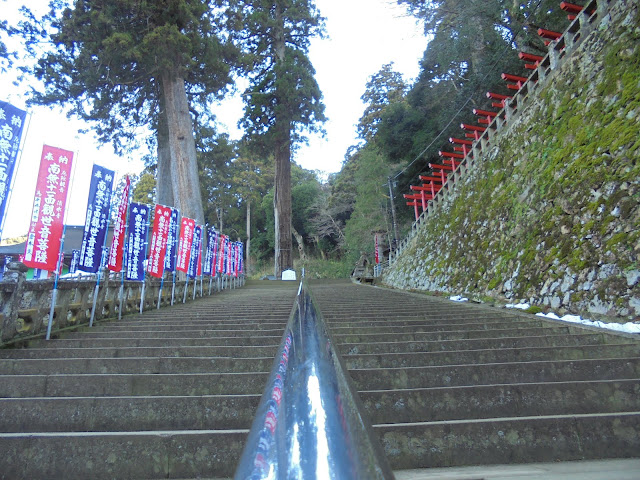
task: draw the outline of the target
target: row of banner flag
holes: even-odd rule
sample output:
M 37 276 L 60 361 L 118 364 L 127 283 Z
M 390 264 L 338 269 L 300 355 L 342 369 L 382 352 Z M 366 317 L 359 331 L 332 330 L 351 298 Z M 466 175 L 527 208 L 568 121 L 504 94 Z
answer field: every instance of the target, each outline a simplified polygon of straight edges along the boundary
M 182 271 L 192 278 L 203 275 L 214 276 L 219 273 L 236 277 L 243 272 L 243 244 L 231 240 L 211 227 L 196 224 L 196 220 L 180 216 L 177 209 L 159 204 L 154 207 L 145 204 L 130 202 L 130 180 L 127 176 L 115 216 L 111 246 L 106 247 L 115 172 L 94 164 L 92 173 L 81 249 L 73 251 L 70 272 L 78 270 L 94 274 L 103 266 L 114 272 L 125 271 L 127 280 L 144 281 L 145 273 L 161 279 L 165 272 Z M 44 144 L 37 181 L 33 207 L 23 260 L 28 267 L 52 272 L 61 271 L 65 210 L 73 162 L 73 152 Z M 4 219 L 6 201 L 16 160 L 26 112 L 0 101 L 0 219 Z M 150 242 L 148 238 L 150 221 L 152 225 Z

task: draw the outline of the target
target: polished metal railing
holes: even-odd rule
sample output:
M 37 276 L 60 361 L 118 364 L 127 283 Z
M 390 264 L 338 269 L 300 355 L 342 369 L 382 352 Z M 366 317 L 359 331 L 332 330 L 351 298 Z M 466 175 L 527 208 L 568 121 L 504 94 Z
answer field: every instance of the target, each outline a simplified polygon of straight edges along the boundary
M 303 279 L 277 355 L 234 478 L 238 480 L 279 479 L 323 480 L 374 479 L 394 479 L 385 456 L 364 415 L 362 406 L 348 376 L 325 323 L 306 284 Z

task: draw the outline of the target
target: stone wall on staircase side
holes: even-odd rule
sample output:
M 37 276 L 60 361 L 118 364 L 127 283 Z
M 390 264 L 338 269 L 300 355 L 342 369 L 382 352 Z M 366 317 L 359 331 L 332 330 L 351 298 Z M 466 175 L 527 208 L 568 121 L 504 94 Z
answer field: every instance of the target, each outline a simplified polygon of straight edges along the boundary
M 510 121 L 495 135 L 471 168 L 457 180 L 437 209 L 422 222 L 415 235 L 384 275 L 383 283 L 397 288 L 470 294 L 514 301 L 525 301 L 548 308 L 558 313 L 576 313 L 592 318 L 603 316 L 639 319 L 640 310 L 640 1 L 610 1 L 608 12 L 592 28 L 580 30 L 580 43 L 560 59 L 551 73 L 539 81 Z

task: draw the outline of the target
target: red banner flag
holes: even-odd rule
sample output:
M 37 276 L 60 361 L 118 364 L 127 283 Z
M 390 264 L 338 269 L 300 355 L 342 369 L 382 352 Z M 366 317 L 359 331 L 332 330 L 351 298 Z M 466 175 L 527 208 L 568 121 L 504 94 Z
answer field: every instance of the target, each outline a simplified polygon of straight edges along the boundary
M 375 237 L 375 263 L 378 264 L 380 263 L 380 257 L 379 252 L 380 254 L 379 247 L 379 242 L 378 235 L 376 232 Z
M 228 236 L 221 234 L 220 237 L 220 244 L 218 262 L 218 272 L 220 273 L 224 273 L 226 263 L 226 254 L 225 247 Z
M 129 198 L 130 182 L 129 176 L 127 176 L 126 181 L 119 204 L 117 216 L 115 220 L 114 226 L 112 243 L 110 249 L 108 261 L 108 269 L 115 272 L 119 272 L 122 271 L 124 239 L 127 219 L 127 210 Z
M 69 185 L 73 156 L 73 152 L 45 145 L 44 144 L 38 176 L 30 226 L 25 249 L 24 264 L 32 268 L 37 268 L 51 272 L 55 271 L 59 256 L 63 227 L 65 207 Z
M 148 271 L 153 277 L 160 278 L 163 276 L 164 266 L 169 228 L 172 210 L 171 207 L 167 207 L 160 205 L 156 205 L 154 223 L 151 240 L 150 252 L 148 266 Z
M 187 273 L 189 264 L 195 226 L 195 220 L 184 217 L 183 216 L 181 224 L 182 226 L 179 239 L 176 270 Z

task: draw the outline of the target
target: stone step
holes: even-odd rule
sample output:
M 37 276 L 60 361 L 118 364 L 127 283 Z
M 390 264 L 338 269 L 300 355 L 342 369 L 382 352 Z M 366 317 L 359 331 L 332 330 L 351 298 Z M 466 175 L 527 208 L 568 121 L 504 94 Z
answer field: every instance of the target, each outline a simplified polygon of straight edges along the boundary
M 124 347 L 66 348 L 62 349 L 52 348 L 25 348 L 0 350 L 0 358 L 13 359 L 77 358 L 118 358 L 153 357 L 157 356 L 166 357 L 221 357 L 244 358 L 269 357 L 274 358 L 277 352 L 278 344 L 274 343 L 270 345 L 256 346 L 184 346 L 135 347 Z
M 540 416 L 558 414 L 584 414 L 592 412 L 611 413 L 626 411 L 640 411 L 640 382 L 636 379 L 627 380 L 541 383 L 369 391 L 361 391 L 359 394 L 370 420 L 375 424 L 420 422 L 425 419 L 436 421 L 491 418 L 503 416 Z M 184 430 L 249 428 L 261 395 L 208 395 L 194 396 L 51 397 L 0 399 L 0 432 L 109 431 L 138 431 L 163 429 Z
M 403 469 L 504 463 L 549 462 L 601 458 L 629 458 L 637 456 L 640 442 L 637 432 L 640 428 L 640 412 L 621 412 L 616 414 L 562 415 L 437 422 L 422 422 L 374 426 L 374 433 L 379 437 L 393 469 Z M 6 478 L 63 478 L 67 479 L 148 478 L 206 478 L 232 475 L 243 447 L 248 430 L 226 430 L 153 431 L 137 432 L 52 432 L 0 433 L 0 447 L 4 457 L 3 474 Z
M 189 347 L 167 352 L 165 348 L 138 348 L 114 350 L 108 349 L 76 349 L 83 353 L 99 353 L 111 356 L 24 358 L 0 358 L 0 375 L 20 374 L 121 373 L 175 373 L 188 372 L 193 373 L 269 371 L 272 365 L 276 349 L 275 345 L 269 348 L 251 347 L 250 353 L 257 349 L 265 354 L 260 357 L 247 357 L 215 356 L 215 347 L 190 347 L 197 351 L 191 352 Z M 640 356 L 640 344 L 622 344 L 618 345 L 591 345 L 576 347 L 471 350 L 467 351 L 392 353 L 374 355 L 344 355 L 345 365 L 350 369 L 393 368 L 422 366 L 457 365 L 468 363 L 502 363 L 510 361 L 555 360 L 573 360 L 589 358 L 628 357 Z M 73 349 L 55 350 L 47 349 L 42 353 L 53 353 L 60 355 L 75 353 Z M 203 350 L 210 355 L 197 356 Z M 33 350 L 20 350 L 25 353 Z
M 0 375 L 39 375 L 66 374 L 168 374 L 192 373 L 209 373 L 213 372 L 228 373 L 245 373 L 270 371 L 274 360 L 273 356 L 258 358 L 208 357 L 137 357 L 125 358 L 75 358 L 19 359 L 0 359 Z
M 8 398 L 0 399 L 0 432 L 57 432 L 142 431 L 164 430 L 249 429 L 260 399 L 260 395 L 206 395 L 204 396 L 132 396 L 110 397 L 60 397 Z
M 569 328 L 562 326 L 557 327 L 537 328 L 512 328 L 497 330 L 457 330 L 426 332 L 404 333 L 382 333 L 374 332 L 367 334 L 344 334 L 337 336 L 336 340 L 340 343 L 363 343 L 372 344 L 380 342 L 391 342 L 440 341 L 444 341 L 476 339 L 489 339 L 521 337 L 533 337 L 554 335 L 569 334 Z
M 361 391 L 359 394 L 371 421 L 376 424 L 393 423 L 410 423 L 424 421 L 439 421 L 469 419 L 486 419 L 504 417 L 586 414 L 594 412 L 605 413 L 614 413 L 628 411 L 640 411 L 640 381 L 636 378 L 627 380 L 577 381 L 542 383 L 521 383 L 455 387 L 445 387 L 367 391 Z
M 255 372 L 251 373 L 161 374 L 67 374 L 45 375 L 0 375 L 0 398 L 55 397 L 64 397 L 93 396 L 99 397 L 112 396 L 139 396 L 218 395 L 261 394 L 267 381 L 268 372 Z
M 450 322 L 413 322 L 389 320 L 382 322 L 364 322 L 360 324 L 352 324 L 348 322 L 336 323 L 330 326 L 330 330 L 333 335 L 350 334 L 377 333 L 420 333 L 450 331 L 469 330 L 473 331 L 480 330 L 502 330 L 512 328 L 521 328 L 525 325 L 524 322 L 501 321 L 491 321 L 469 323 L 465 323 L 458 321 L 454 323 Z M 540 321 L 527 322 L 525 328 L 542 328 L 549 326 Z
M 134 432 L 82 432 L 8 433 L 0 434 L 0 449 L 3 453 L 1 479 L 61 479 L 70 480 L 147 479 L 172 478 L 176 479 L 226 477 L 232 476 L 246 440 L 248 430 L 226 429 L 220 430 L 156 431 Z
M 232 323 L 210 322 L 204 321 L 198 322 L 186 321 L 182 322 L 173 320 L 164 322 L 149 321 L 132 324 L 115 324 L 107 323 L 94 325 L 94 327 L 80 330 L 86 332 L 102 332 L 141 331 L 145 332 L 154 331 L 162 331 L 178 329 L 191 330 L 244 330 L 259 331 L 278 330 L 283 331 L 286 325 L 286 321 L 276 322 L 264 322 L 249 321 L 240 323 L 236 322 Z
M 344 331 L 357 333 L 366 332 L 372 329 L 383 332 L 403 330 L 419 332 L 425 331 L 457 330 L 462 328 L 475 330 L 482 329 L 502 329 L 526 323 L 529 327 L 539 327 L 548 326 L 548 322 L 540 320 L 533 320 L 529 322 L 501 319 L 479 322 L 475 322 L 458 319 L 457 321 L 427 321 L 422 319 L 410 320 L 387 319 L 382 321 L 352 322 L 343 321 L 330 324 L 331 332 L 339 332 Z M 175 319 L 162 321 L 150 320 L 143 322 L 117 324 L 110 322 L 95 325 L 91 328 L 86 328 L 79 330 L 83 332 L 134 331 L 158 331 L 171 330 L 176 328 L 188 330 L 236 330 L 240 329 L 271 330 L 283 330 L 286 325 L 286 321 L 276 322 L 249 321 L 241 322 L 216 322 L 204 320 L 196 321 L 180 321 Z
M 228 330 L 206 329 L 176 329 L 162 330 L 158 329 L 138 330 L 121 329 L 118 331 L 102 331 L 90 330 L 72 333 L 65 336 L 65 340 L 109 339 L 125 339 L 146 338 L 150 337 L 157 338 L 177 338 L 181 339 L 188 338 L 229 338 L 236 337 L 240 339 L 246 339 L 255 335 L 258 331 L 262 337 L 281 337 L 284 330 L 284 328 L 265 330 L 260 330 L 251 328 Z
M 340 343 L 336 346 L 342 355 L 392 353 L 407 352 L 442 351 L 500 349 L 534 347 L 575 346 L 601 344 L 605 344 L 605 336 L 599 333 L 588 333 L 584 334 L 553 335 L 530 337 L 509 337 L 493 339 L 477 339 L 430 341 L 395 342 L 357 343 Z
M 413 367 L 377 369 L 357 369 L 348 371 L 358 390 L 398 389 L 417 388 L 518 383 L 627 379 L 640 378 L 640 358 L 570 360 L 566 361 L 546 361 L 499 363 L 470 365 L 454 365 L 423 367 Z
M 569 333 L 569 328 L 564 326 L 554 327 L 512 328 L 499 329 L 455 330 L 422 331 L 412 332 L 406 331 L 388 332 L 380 332 L 375 329 L 369 329 L 370 333 L 358 333 L 336 332 L 336 336 L 344 343 L 370 343 L 390 341 L 418 341 L 425 340 L 430 341 L 503 337 L 555 335 Z M 65 335 L 64 342 L 75 341 L 125 339 L 129 340 L 142 338 L 165 339 L 177 339 L 181 341 L 185 339 L 214 338 L 219 340 L 233 338 L 237 338 L 251 342 L 253 338 L 262 339 L 269 336 L 276 337 L 281 337 L 284 329 L 272 330 L 259 330 L 260 336 L 256 338 L 256 333 L 248 329 L 240 330 L 192 330 L 174 329 L 169 331 L 161 331 L 155 330 L 139 332 L 135 331 L 106 332 L 86 331 Z
M 636 458 L 640 449 L 640 411 L 615 413 L 575 415 L 561 415 L 469 420 L 455 420 L 443 422 L 422 422 L 374 426 L 374 430 L 378 435 L 393 469 L 406 469 L 514 463 L 549 462 L 592 459 L 617 458 Z
M 607 358 L 640 357 L 640 344 L 636 343 L 629 344 L 546 347 L 470 350 L 463 350 L 439 352 L 420 352 L 348 355 L 342 355 L 348 369 L 384 368 L 394 368 L 420 366 L 452 365 L 482 363 L 526 362 L 541 360 L 576 360 L 590 358 Z
M 93 348 L 108 347 L 112 348 L 131 347 L 168 347 L 172 346 L 176 347 L 187 346 L 233 346 L 237 347 L 279 344 L 281 340 L 281 335 L 276 336 L 227 337 L 187 338 L 182 337 L 166 338 L 159 337 L 155 338 L 148 337 L 138 338 L 62 338 L 47 342 L 43 340 L 31 343 L 35 348 L 50 348 L 55 349 L 78 348 Z

